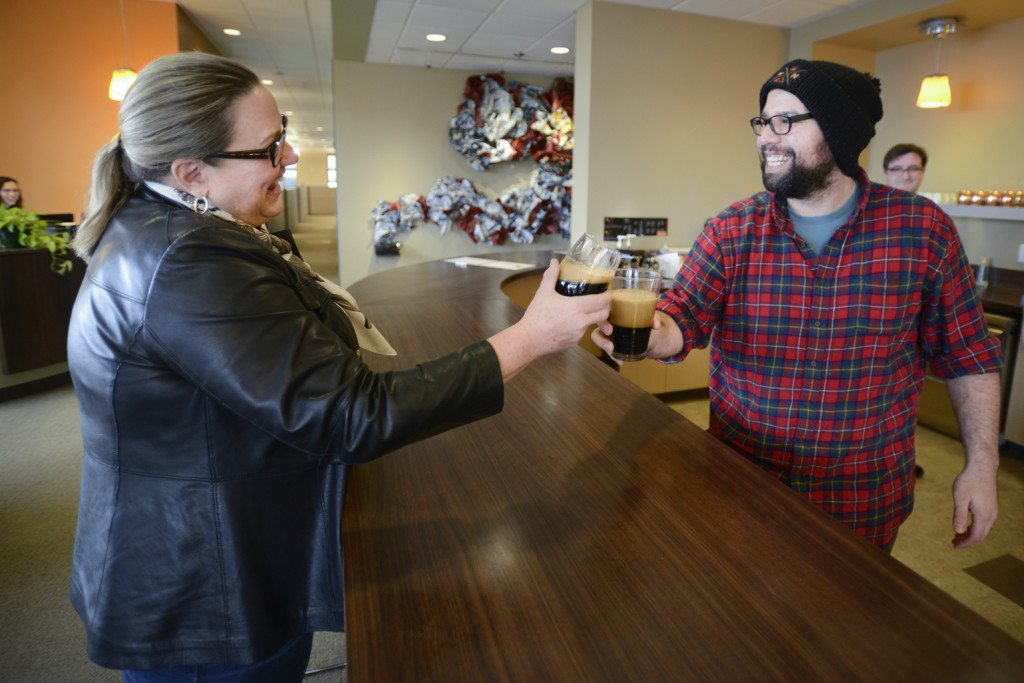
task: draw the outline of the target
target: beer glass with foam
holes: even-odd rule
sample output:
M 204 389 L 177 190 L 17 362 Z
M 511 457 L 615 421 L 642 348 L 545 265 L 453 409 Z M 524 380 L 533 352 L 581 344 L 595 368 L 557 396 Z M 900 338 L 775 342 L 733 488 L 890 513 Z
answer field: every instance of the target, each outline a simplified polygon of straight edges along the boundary
M 617 359 L 625 361 L 638 361 L 645 358 L 661 284 L 661 275 L 658 271 L 634 268 L 616 270 L 612 284 L 612 296 L 609 320 L 614 328 L 611 336 L 614 348 L 611 355 Z
M 605 246 L 588 234 L 584 234 L 577 241 L 563 259 L 560 265 L 558 281 L 556 285 L 556 292 L 566 296 L 576 296 L 600 293 L 608 289 L 621 259 L 621 253 L 615 249 Z

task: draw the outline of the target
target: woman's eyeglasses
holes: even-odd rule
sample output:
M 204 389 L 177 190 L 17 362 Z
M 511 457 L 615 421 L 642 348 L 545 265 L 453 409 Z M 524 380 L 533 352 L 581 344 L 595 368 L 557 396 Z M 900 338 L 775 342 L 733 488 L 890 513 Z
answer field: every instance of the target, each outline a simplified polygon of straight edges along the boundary
M 272 166 L 276 168 L 280 162 L 283 154 L 283 149 L 286 138 L 287 116 L 282 114 L 281 119 L 282 130 L 278 136 L 267 148 L 256 150 L 234 151 L 226 151 L 208 155 L 207 158 L 242 159 L 257 159 L 266 158 L 270 160 Z

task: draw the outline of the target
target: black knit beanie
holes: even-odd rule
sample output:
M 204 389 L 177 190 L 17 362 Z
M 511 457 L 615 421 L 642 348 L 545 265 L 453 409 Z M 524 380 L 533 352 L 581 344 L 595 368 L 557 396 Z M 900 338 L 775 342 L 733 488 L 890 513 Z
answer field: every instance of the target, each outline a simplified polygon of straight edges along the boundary
M 768 93 L 774 89 L 785 90 L 797 97 L 807 108 L 818 124 L 840 170 L 847 176 L 856 177 L 858 170 L 858 157 L 875 133 L 875 125 L 882 117 L 883 111 L 880 96 L 880 81 L 871 75 L 837 63 L 797 59 L 785 64 L 762 86 L 760 93 L 760 107 L 763 112 Z

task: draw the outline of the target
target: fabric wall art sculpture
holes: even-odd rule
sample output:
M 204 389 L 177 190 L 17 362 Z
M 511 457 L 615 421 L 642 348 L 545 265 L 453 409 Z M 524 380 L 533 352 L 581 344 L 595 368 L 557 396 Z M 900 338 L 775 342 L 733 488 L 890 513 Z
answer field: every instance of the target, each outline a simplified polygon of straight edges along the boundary
M 573 135 L 573 84 L 559 77 L 548 90 L 511 80 L 507 83 L 500 74 L 488 74 L 467 78 L 464 97 L 449 125 L 450 142 L 475 171 L 483 171 L 498 163 L 530 158 L 540 166 L 533 172 L 529 187 L 509 189 L 500 195 L 480 189 L 469 179 L 446 176 L 438 179 L 425 195 L 407 194 L 392 202 L 381 200 L 373 210 L 374 240 L 378 253 L 386 253 L 396 244 L 399 233 L 413 229 L 419 223 L 428 221 L 439 225 L 442 235 L 455 227 L 465 232 L 474 242 L 499 245 L 509 240 L 519 244 L 531 244 L 537 234 L 558 234 L 567 238 L 570 233 Z

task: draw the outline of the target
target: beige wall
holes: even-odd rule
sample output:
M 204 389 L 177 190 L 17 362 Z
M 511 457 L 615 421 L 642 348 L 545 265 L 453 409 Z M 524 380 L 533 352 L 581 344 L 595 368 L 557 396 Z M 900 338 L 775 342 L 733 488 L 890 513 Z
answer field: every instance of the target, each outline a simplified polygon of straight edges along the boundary
M 786 60 L 786 32 L 777 28 L 674 12 L 594 1 L 578 13 L 576 78 L 577 86 L 575 175 L 573 233 L 602 234 L 604 217 L 668 217 L 669 238 L 645 238 L 633 243 L 639 247 L 690 246 L 706 220 L 736 200 L 763 190 L 749 119 L 758 113 L 758 91 L 772 70 Z
M 954 101 L 948 109 L 921 110 L 914 106 L 921 78 L 935 69 L 935 46 L 929 42 L 920 42 L 879 52 L 876 57 L 877 73 L 883 85 L 884 116 L 870 150 L 869 173 L 874 179 L 885 181 L 881 165 L 886 149 L 899 142 L 914 142 L 928 150 L 929 161 L 921 192 L 955 192 L 960 189 L 1024 190 L 1024 133 L 1021 126 L 1021 115 L 1024 110 L 1024 90 L 1009 65 L 1024 65 L 1024 19 L 1017 19 L 975 30 L 966 30 L 944 41 L 941 64 L 949 72 Z M 971 262 L 975 262 L 988 255 L 996 267 L 1024 270 L 1024 265 L 1016 262 L 1018 245 L 1024 243 L 1024 223 L 960 218 L 956 221 Z
M 338 169 L 340 279 L 348 285 L 378 270 L 459 255 L 488 252 L 501 253 L 524 248 L 510 243 L 499 246 L 475 245 L 465 233 L 454 229 L 442 236 L 437 226 L 428 222 L 401 236 L 401 257 L 378 257 L 374 254 L 371 212 L 378 200 L 394 201 L 408 193 L 425 195 L 439 177 L 446 175 L 469 178 L 482 190 L 489 188 L 496 196 L 515 185 L 526 185 L 537 166 L 531 159 L 499 164 L 484 172 L 475 172 L 449 144 L 448 125 L 462 99 L 466 79 L 477 72 L 370 64 L 339 60 L 334 63 L 336 145 Z M 542 236 L 526 249 L 564 249 L 568 241 L 552 236 Z M 507 78 L 549 87 L 554 79 L 506 74 Z
M 298 185 L 323 187 L 327 185 L 327 152 L 318 150 L 300 150 L 300 158 L 297 167 L 297 176 L 296 181 Z

